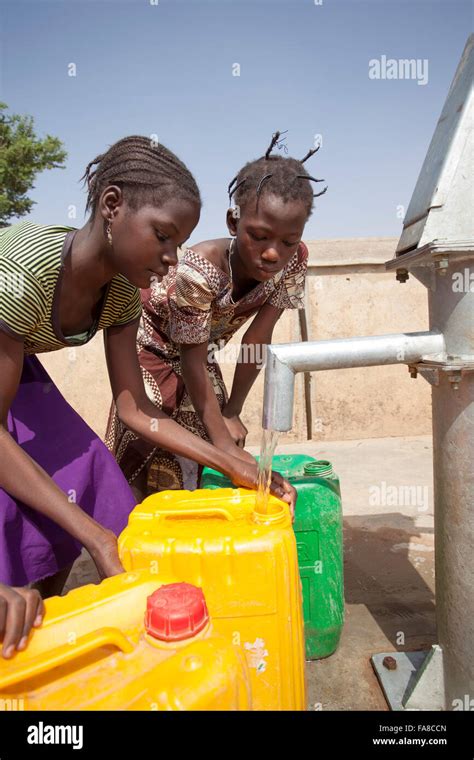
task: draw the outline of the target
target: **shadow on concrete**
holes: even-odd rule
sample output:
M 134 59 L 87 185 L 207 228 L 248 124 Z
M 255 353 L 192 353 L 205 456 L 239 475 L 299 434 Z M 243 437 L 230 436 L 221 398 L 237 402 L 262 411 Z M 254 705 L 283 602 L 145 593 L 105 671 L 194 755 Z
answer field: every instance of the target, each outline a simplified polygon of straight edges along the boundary
M 344 561 L 346 605 L 365 605 L 379 627 L 394 649 L 401 651 L 424 649 L 436 642 L 435 606 L 434 599 L 434 540 L 433 529 L 417 527 L 413 518 L 399 513 L 386 513 L 381 515 L 348 516 L 344 521 Z

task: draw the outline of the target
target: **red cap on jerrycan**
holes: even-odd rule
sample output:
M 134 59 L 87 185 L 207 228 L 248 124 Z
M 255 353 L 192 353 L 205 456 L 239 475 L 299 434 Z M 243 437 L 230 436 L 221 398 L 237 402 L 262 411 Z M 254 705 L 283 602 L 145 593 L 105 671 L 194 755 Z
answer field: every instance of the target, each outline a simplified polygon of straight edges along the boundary
M 205 628 L 210 619 L 204 595 L 202 589 L 191 584 L 182 582 L 163 585 L 147 598 L 147 608 L 145 616 L 145 627 L 148 634 L 157 639 L 167 642 L 179 641 L 193 636 Z

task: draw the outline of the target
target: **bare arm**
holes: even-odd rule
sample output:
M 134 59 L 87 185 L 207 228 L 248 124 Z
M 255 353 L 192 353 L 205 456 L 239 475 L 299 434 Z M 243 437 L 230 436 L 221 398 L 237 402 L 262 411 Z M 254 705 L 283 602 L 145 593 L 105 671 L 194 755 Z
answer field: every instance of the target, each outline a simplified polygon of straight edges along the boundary
M 180 346 L 181 362 L 183 377 L 195 409 L 203 422 L 214 445 L 230 453 L 235 452 L 235 445 L 243 449 L 248 431 L 239 418 L 245 400 L 264 362 L 266 345 L 271 341 L 273 329 L 283 310 L 265 304 L 261 308 L 243 337 L 239 358 L 236 366 L 231 394 L 225 408 L 221 411 L 206 368 L 208 348 L 208 343 Z
M 105 336 L 106 355 L 110 381 L 118 415 L 125 425 L 139 436 L 159 447 L 221 471 L 239 485 L 250 488 L 257 488 L 257 467 L 255 462 L 245 461 L 227 453 L 187 431 L 155 406 L 147 397 L 136 351 L 136 336 L 138 325 L 137 321 L 128 325 L 107 328 Z M 270 490 L 275 495 L 293 506 L 295 499 L 294 490 L 278 473 L 274 473 Z
M 235 474 L 235 459 L 182 427 L 154 405 L 146 394 L 135 345 L 138 322 L 137 322 L 121 327 L 111 327 L 106 330 L 105 342 L 107 363 L 113 394 L 119 417 L 126 426 L 142 438 L 164 449 L 193 460 L 203 465 L 215 468 L 228 475 Z
M 284 310 L 265 303 L 260 309 L 242 339 L 240 355 L 234 374 L 232 389 L 229 400 L 223 413 L 225 417 L 240 416 L 244 402 L 264 363 L 266 346 L 271 343 L 273 331 L 276 323 Z
M 213 444 L 223 450 L 232 453 L 235 449 L 235 444 L 223 418 L 215 392 L 207 370 L 208 342 L 198 344 L 181 344 L 180 349 L 181 366 L 184 382 L 193 403 L 194 408 L 205 426 Z
M 90 517 L 76 504 L 69 501 L 67 497 L 45 471 L 16 443 L 7 430 L 6 424 L 8 411 L 16 394 L 21 376 L 24 355 L 23 344 L 0 331 L 0 486 L 14 498 L 50 518 L 89 550 L 102 576 L 115 574 L 123 570 L 116 552 L 116 540 L 112 532 L 105 529 Z

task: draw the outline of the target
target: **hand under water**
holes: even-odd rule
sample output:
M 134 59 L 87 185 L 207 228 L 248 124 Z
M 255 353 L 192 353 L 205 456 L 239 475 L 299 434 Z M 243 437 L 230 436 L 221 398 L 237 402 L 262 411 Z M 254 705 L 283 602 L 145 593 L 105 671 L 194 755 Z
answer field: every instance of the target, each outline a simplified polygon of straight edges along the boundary
M 230 476 L 233 482 L 237 485 L 247 488 L 256 490 L 258 486 L 258 464 L 252 456 L 252 463 L 248 458 L 244 459 L 240 458 L 235 460 Z M 272 471 L 270 485 L 270 493 L 289 505 L 292 521 L 294 521 L 294 513 L 297 496 L 296 489 L 276 471 Z M 250 457 L 249 452 L 245 452 Z

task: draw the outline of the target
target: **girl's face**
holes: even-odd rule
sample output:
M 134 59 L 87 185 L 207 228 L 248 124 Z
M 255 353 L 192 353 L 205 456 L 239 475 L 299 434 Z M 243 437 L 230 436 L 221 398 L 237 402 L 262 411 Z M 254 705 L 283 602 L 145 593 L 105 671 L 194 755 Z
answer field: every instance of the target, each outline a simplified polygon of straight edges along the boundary
M 235 219 L 230 208 L 227 213 L 227 222 L 229 230 L 236 237 L 238 258 L 248 277 L 259 282 L 268 280 L 285 267 L 295 253 L 301 240 L 307 218 L 305 206 L 301 201 L 292 201 L 284 202 L 280 197 L 270 194 L 265 194 L 260 198 L 257 212 L 254 202 L 250 202 L 242 209 L 240 219 Z
M 113 244 L 110 250 L 111 262 L 114 269 L 126 277 L 128 281 L 137 287 L 144 289 L 149 288 L 153 282 L 160 281 L 167 274 L 169 267 L 177 264 L 177 248 L 186 241 L 199 221 L 200 207 L 192 202 L 174 199 L 170 199 L 159 206 L 146 205 L 137 211 L 131 211 L 124 201 L 115 207 L 111 228 Z

